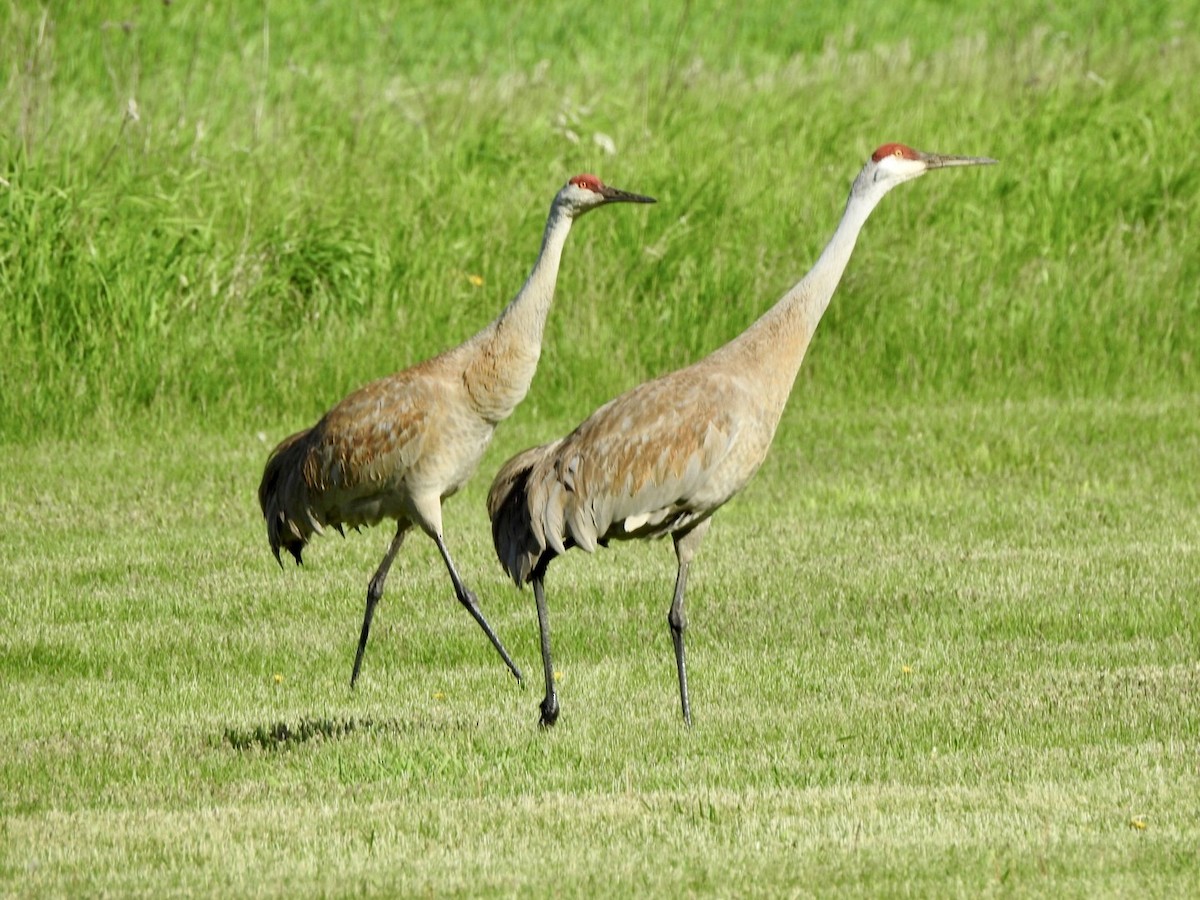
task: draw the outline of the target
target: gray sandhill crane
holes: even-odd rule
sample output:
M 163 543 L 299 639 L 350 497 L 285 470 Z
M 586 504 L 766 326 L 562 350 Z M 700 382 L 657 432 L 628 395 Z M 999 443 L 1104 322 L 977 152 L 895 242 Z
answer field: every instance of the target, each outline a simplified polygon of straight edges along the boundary
M 270 453 L 258 492 L 272 551 L 279 562 L 281 546 L 301 564 L 301 553 L 311 536 L 332 528 L 371 526 L 388 517 L 397 521 L 395 536 L 368 585 L 364 617 L 351 677 L 351 687 L 358 677 L 375 607 L 381 598 L 388 573 L 409 528 L 415 524 L 435 542 L 449 572 L 456 597 L 478 623 L 518 682 L 522 675 L 482 613 L 475 595 L 465 586 L 449 554 L 443 535 L 442 502 L 465 485 L 479 464 L 499 422 L 508 417 L 528 391 L 537 366 L 546 319 L 552 303 L 562 251 L 573 221 L 589 210 L 615 202 L 652 203 L 654 199 L 605 186 L 595 175 L 583 174 L 570 179 L 553 199 L 538 258 L 522 288 L 494 321 L 464 343 L 433 358 L 362 387 L 341 400 L 312 427 L 287 437 Z
M 699 362 L 641 385 L 602 406 L 566 437 L 519 453 L 500 468 L 487 497 L 495 548 L 502 565 L 519 587 L 531 581 L 537 607 L 546 693 L 541 705 L 541 725 L 552 726 L 560 714 L 551 661 L 549 626 L 543 582 L 550 561 L 574 545 L 590 553 L 607 541 L 672 536 L 678 567 L 668 620 L 674 646 L 683 718 L 691 725 L 686 675 L 684 595 L 689 567 L 716 511 L 746 485 L 765 458 L 806 350 L 850 258 L 858 236 L 870 213 L 890 189 L 936 168 L 994 163 L 992 159 L 923 153 L 899 144 L 885 144 L 875 151 L 853 183 L 843 217 L 812 270 L 744 333 Z

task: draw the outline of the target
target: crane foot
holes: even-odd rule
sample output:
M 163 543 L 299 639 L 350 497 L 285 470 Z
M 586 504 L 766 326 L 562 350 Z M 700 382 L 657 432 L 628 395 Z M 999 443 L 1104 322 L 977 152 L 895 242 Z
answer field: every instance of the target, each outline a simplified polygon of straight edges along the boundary
M 539 726 L 547 729 L 553 727 L 556 722 L 559 715 L 559 707 L 556 698 L 547 697 L 540 706 L 541 714 L 539 721 Z

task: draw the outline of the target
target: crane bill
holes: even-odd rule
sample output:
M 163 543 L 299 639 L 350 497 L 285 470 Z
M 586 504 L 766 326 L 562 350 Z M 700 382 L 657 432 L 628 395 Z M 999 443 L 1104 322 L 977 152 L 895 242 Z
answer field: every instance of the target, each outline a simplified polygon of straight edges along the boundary
M 998 161 L 992 158 L 948 155 L 942 154 L 930 153 L 923 154 L 922 158 L 928 169 L 959 166 L 982 165 L 995 165 Z

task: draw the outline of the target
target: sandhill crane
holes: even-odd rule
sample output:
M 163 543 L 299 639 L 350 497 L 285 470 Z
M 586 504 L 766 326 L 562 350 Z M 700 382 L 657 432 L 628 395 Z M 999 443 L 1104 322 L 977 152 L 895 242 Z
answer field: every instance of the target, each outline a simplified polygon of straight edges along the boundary
M 537 607 L 546 693 L 541 705 L 541 725 L 552 726 L 560 713 L 552 667 L 544 578 L 550 561 L 574 545 L 591 552 L 610 541 L 672 535 L 678 568 L 668 619 L 675 651 L 683 720 L 692 724 L 686 677 L 684 633 L 688 625 L 683 603 L 689 567 L 716 511 L 746 485 L 765 458 L 810 340 L 842 276 L 868 215 L 890 189 L 935 168 L 994 163 L 992 159 L 923 153 L 893 142 L 877 148 L 854 181 L 841 222 L 811 271 L 741 335 L 695 364 L 643 384 L 599 408 L 567 437 L 516 454 L 498 473 L 486 498 L 497 556 L 518 587 L 531 581 Z
M 397 523 L 396 533 L 368 585 L 364 617 L 351 677 L 352 688 L 358 677 L 373 615 L 391 566 L 410 527 L 415 524 L 434 540 L 449 572 L 456 597 L 478 623 L 518 682 L 522 675 L 482 613 L 475 595 L 465 586 L 449 554 L 443 534 L 442 502 L 463 487 L 476 469 L 499 423 L 510 415 L 528 391 L 537 366 L 546 319 L 552 303 L 562 251 L 573 221 L 588 211 L 613 202 L 654 203 L 651 198 L 605 186 L 595 175 L 583 174 L 570 179 L 553 199 L 538 258 L 522 288 L 495 320 L 463 344 L 426 361 L 365 386 L 348 395 L 313 426 L 285 439 L 270 453 L 258 492 L 272 551 L 279 562 L 281 546 L 299 562 L 306 543 L 328 525 L 334 528 L 371 526 L 388 517 Z

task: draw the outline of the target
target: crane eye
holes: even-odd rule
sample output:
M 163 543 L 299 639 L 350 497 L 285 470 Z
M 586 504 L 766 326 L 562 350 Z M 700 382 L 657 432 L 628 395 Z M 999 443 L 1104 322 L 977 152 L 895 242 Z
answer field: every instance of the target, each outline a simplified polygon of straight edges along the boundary
M 903 157 L 903 151 L 898 148 L 893 151 L 893 155 L 897 157 Z

